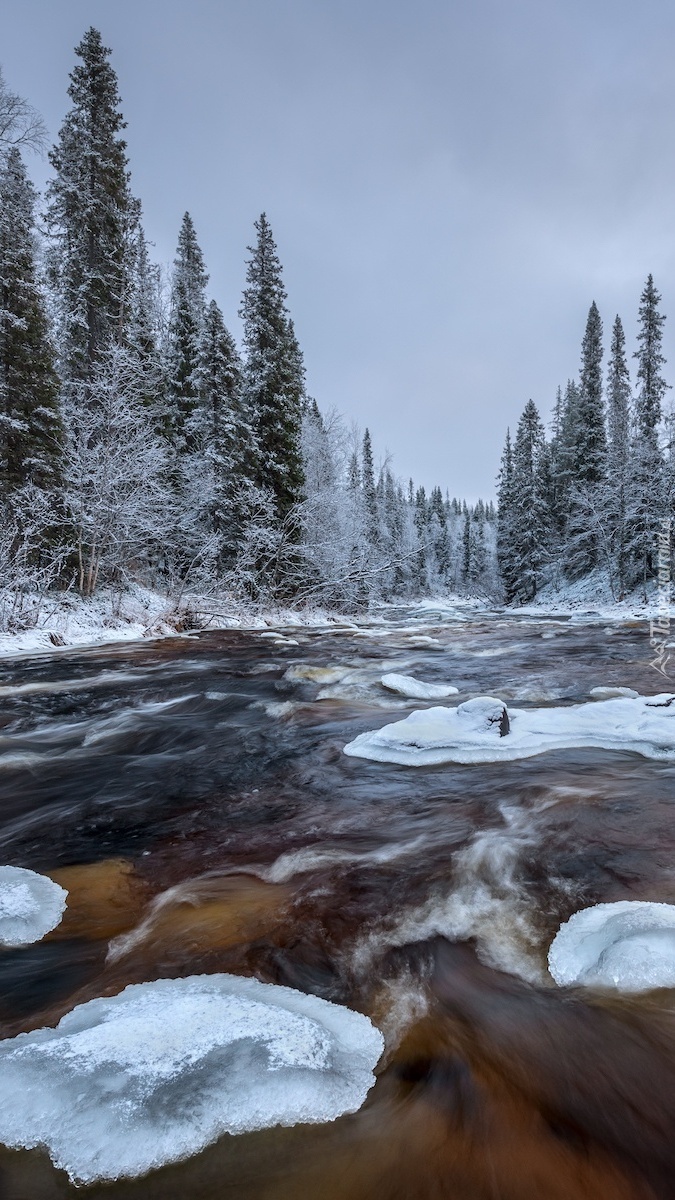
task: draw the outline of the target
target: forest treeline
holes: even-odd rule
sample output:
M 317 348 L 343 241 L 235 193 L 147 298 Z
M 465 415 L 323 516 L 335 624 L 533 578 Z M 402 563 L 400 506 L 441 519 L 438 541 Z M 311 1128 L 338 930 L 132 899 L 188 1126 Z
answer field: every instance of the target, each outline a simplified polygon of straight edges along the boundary
M 603 374 L 603 324 L 595 302 L 591 305 L 583 338 L 579 378 L 558 391 L 549 438 L 533 401 L 526 404 L 513 443 L 508 430 L 499 479 L 498 562 L 506 602 L 531 601 L 546 582 L 574 582 L 600 571 L 609 582 L 613 595 L 619 599 L 637 587 L 646 595 L 650 584 L 660 577 L 670 596 L 675 506 L 675 417 L 665 398 L 670 387 L 664 376 L 663 327 L 666 318 L 660 311 L 661 297 L 650 274 L 640 298 L 634 391 L 631 381 L 622 321 L 617 315 L 612 327 L 606 378 Z
M 16 620 L 29 595 L 67 587 L 88 598 L 103 584 L 123 587 L 133 581 L 176 595 L 187 588 L 264 602 L 292 599 L 346 607 L 446 590 L 495 589 L 496 510 L 483 502 L 470 507 L 435 488 L 430 492 L 395 478 L 388 460 L 376 466 L 370 434 L 347 428 L 340 415 L 323 413 L 307 393 L 303 359 L 289 311 L 277 247 L 266 215 L 256 221 L 239 313 L 244 335 L 238 346 L 208 288 L 208 273 L 191 215 L 182 217 L 173 269 L 167 280 L 152 259 L 139 201 L 132 191 L 117 78 L 98 30 L 91 28 L 78 47 L 68 90 L 70 106 L 49 157 L 52 172 L 40 210 L 21 152 L 46 140 L 40 119 L 25 101 L 0 85 L 0 506 L 0 583 Z
M 47 143 L 40 115 L 0 81 L 0 621 L 27 621 L 36 596 L 60 589 L 91 597 L 99 587 L 140 583 L 175 597 L 190 591 L 261 603 L 294 601 L 346 608 L 451 591 L 528 602 L 548 583 L 573 583 L 600 572 L 618 597 L 657 578 L 675 502 L 674 418 L 666 412 L 661 299 L 650 275 L 640 300 L 635 383 L 632 387 L 621 320 L 614 321 L 605 376 L 602 320 L 593 302 L 583 338 L 580 375 L 559 390 L 548 436 L 533 401 L 527 403 L 513 440 L 508 433 L 499 476 L 498 514 L 492 502 L 468 505 L 435 486 L 430 492 L 396 476 L 388 459 L 376 460 L 369 431 L 347 426 L 340 414 L 323 412 L 307 391 L 303 358 L 288 306 L 278 249 L 265 213 L 255 222 L 239 312 L 243 332 L 239 346 L 208 290 L 209 276 L 192 218 L 184 214 L 172 269 L 167 277 L 153 261 L 139 201 L 133 193 L 116 75 L 98 30 L 91 28 L 79 44 L 68 90 L 70 106 L 49 156 L 52 173 L 40 205 L 22 155 Z

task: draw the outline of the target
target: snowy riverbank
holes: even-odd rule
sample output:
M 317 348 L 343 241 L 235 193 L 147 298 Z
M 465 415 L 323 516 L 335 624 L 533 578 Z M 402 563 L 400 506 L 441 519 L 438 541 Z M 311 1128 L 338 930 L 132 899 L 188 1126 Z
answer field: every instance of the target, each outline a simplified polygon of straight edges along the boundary
M 25 611 L 12 622 L 15 628 L 0 633 L 0 656 L 29 654 L 72 647 L 185 635 L 207 629 L 255 629 L 358 624 L 385 625 L 404 609 L 439 624 L 481 616 L 517 615 L 594 621 L 648 620 L 657 615 L 658 599 L 654 591 L 647 603 L 639 590 L 621 601 L 613 600 L 605 579 L 588 579 L 579 584 L 548 585 L 531 605 L 507 608 L 483 598 L 449 595 L 381 605 L 367 613 L 350 616 L 327 608 L 259 607 L 228 599 L 185 594 L 179 602 L 161 593 L 134 584 L 121 594 L 104 588 L 93 599 L 84 599 L 72 593 L 31 598 Z
M 319 608 L 308 609 L 272 608 L 265 611 L 227 599 L 186 594 L 178 602 L 163 594 L 134 585 L 122 594 L 103 589 L 92 599 L 85 599 L 73 594 L 47 596 L 38 603 L 36 597 L 29 615 L 12 630 L 0 632 L 0 657 L 58 650 L 63 648 L 186 635 L 208 629 L 259 629 L 297 626 L 343 624 L 349 620 L 342 614 Z

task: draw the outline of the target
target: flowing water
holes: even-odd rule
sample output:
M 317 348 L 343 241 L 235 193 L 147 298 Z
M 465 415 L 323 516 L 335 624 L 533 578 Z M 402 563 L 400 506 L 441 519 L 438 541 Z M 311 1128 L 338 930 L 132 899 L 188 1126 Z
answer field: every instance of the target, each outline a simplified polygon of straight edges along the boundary
M 295 630 L 281 637 L 251 632 L 227 632 L 5 661 L 0 671 L 0 861 L 45 872 L 69 889 L 69 906 L 60 927 L 37 945 L 0 952 L 0 1037 L 54 1023 L 75 1004 L 143 980 L 225 971 L 291 986 L 361 1010 L 383 1029 L 387 1049 L 362 1111 L 334 1122 L 223 1138 L 200 1155 L 137 1180 L 75 1189 L 42 1151 L 0 1151 L 1 1200 L 60 1200 L 76 1196 L 125 1200 L 416 1200 L 643 1200 L 675 1197 L 675 1017 L 672 991 L 630 997 L 556 988 L 546 970 L 546 951 L 561 921 L 587 904 L 624 899 L 675 901 L 675 766 L 630 753 L 589 750 L 550 753 L 514 763 L 409 768 L 348 758 L 341 750 L 353 737 L 421 707 L 383 690 L 380 675 L 392 670 L 459 687 L 458 700 L 495 693 L 518 707 L 582 702 L 595 685 L 625 685 L 645 694 L 664 691 L 664 682 L 649 666 L 648 633 L 643 625 L 431 612 L 394 612 L 384 625 Z

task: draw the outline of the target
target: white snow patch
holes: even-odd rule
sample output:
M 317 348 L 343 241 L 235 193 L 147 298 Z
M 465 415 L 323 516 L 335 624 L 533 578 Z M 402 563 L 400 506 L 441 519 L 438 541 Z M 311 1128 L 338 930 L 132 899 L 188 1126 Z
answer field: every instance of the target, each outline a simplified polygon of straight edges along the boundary
M 458 688 L 448 684 L 435 684 L 425 683 L 412 677 L 395 673 L 389 673 L 382 676 L 381 683 L 387 689 L 409 698 L 420 699 L 442 699 L 458 693 Z
M 577 912 L 561 926 L 550 947 L 548 959 L 550 973 L 560 986 L 578 984 L 593 987 L 607 987 L 630 992 L 644 991 L 660 987 L 675 988 L 675 904 L 640 901 L 622 901 L 599 904 Z
M 599 686 L 591 689 L 589 694 L 595 699 L 602 700 L 625 697 L 634 699 L 639 697 L 639 693 L 636 691 L 627 687 L 609 686 Z
M 360 1107 L 374 1081 L 373 1071 L 383 1051 L 383 1036 L 364 1015 L 313 996 L 251 979 L 220 974 L 131 985 L 118 996 L 92 1000 L 71 1010 L 54 1029 L 46 1028 L 0 1042 L 0 1141 L 12 1148 L 46 1146 L 54 1163 L 78 1183 L 142 1176 L 157 1167 L 193 1156 L 226 1132 L 234 1134 L 275 1126 L 327 1122 Z
M 494 718 L 504 702 L 488 697 L 480 697 L 454 708 L 438 707 L 414 711 L 404 720 L 387 725 L 379 730 L 361 734 L 344 748 L 346 755 L 378 761 L 420 766 L 451 762 L 464 763 L 511 761 L 558 749 L 594 748 L 634 751 L 650 759 L 675 760 L 675 695 L 667 693 L 650 697 L 620 698 L 577 705 L 527 710 L 509 709 L 510 731 L 502 737 Z M 475 723 L 480 711 L 479 700 L 484 706 L 489 728 Z
M 60 923 L 66 907 L 67 891 L 49 878 L 31 870 L 9 866 L 0 866 L 0 946 L 15 947 L 27 945 L 41 940 L 46 934 Z

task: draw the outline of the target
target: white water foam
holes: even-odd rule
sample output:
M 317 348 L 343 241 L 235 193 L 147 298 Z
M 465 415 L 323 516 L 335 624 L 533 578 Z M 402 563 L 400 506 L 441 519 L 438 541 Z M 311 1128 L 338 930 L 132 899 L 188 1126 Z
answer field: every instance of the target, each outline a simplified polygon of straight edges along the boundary
M 548 977 L 543 960 L 541 931 L 536 920 L 536 907 L 518 877 L 518 868 L 524 853 L 538 842 L 537 814 L 558 803 L 566 789 L 556 789 L 532 808 L 503 805 L 500 809 L 504 826 L 479 832 L 468 846 L 454 854 L 452 862 L 453 890 L 449 893 L 436 890 L 423 905 L 403 911 L 393 923 L 386 923 L 372 930 L 355 945 L 352 958 L 358 971 L 366 972 L 385 947 L 403 946 L 441 935 L 451 941 L 475 939 L 479 957 L 489 965 L 533 982 L 546 984 Z

